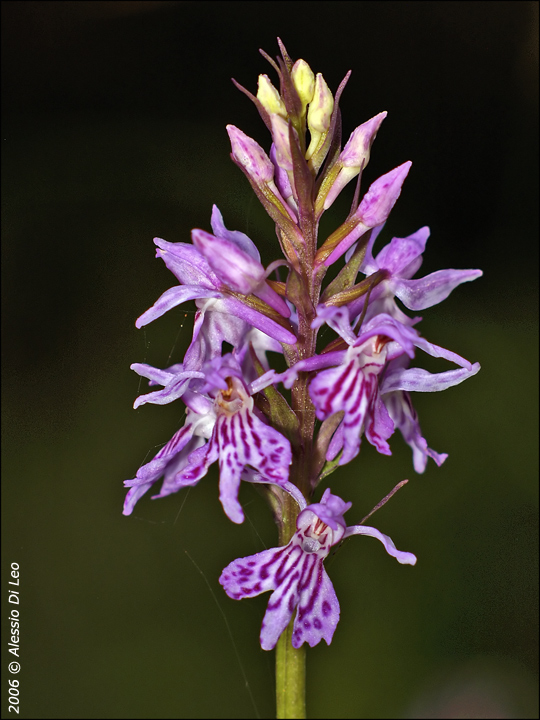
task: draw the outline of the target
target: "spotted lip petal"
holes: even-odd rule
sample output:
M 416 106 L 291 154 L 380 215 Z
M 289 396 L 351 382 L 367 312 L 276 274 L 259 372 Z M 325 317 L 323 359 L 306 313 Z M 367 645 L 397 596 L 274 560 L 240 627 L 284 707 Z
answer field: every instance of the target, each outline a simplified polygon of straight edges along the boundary
M 341 366 L 319 372 L 310 384 L 309 391 L 318 419 L 323 420 L 338 412 L 344 411 L 345 415 L 342 423 L 343 453 L 340 459 L 342 465 L 351 461 L 359 452 L 362 433 L 365 429 L 369 441 L 376 446 L 379 452 L 390 455 L 390 450 L 386 441 L 394 431 L 394 427 L 386 409 L 380 402 L 378 386 L 378 375 L 383 371 L 386 361 L 386 353 L 376 355 L 372 351 L 372 343 L 368 340 L 364 346 L 349 349 L 347 361 Z
M 237 600 L 256 596 L 267 591 L 272 591 L 262 625 L 260 637 L 261 647 L 265 650 L 273 650 L 296 610 L 292 638 L 293 647 L 298 648 L 306 641 L 312 648 L 322 640 L 330 644 L 340 617 L 340 606 L 331 581 L 322 564 L 332 548 L 348 535 L 362 534 L 374 537 L 380 540 L 389 554 L 403 564 L 413 564 L 417 561 L 414 555 L 397 550 L 392 540 L 374 528 L 361 526 L 346 527 L 343 515 L 351 506 L 327 489 L 319 502 L 303 508 L 297 519 L 297 530 L 287 546 L 269 549 L 259 553 L 232 561 L 222 572 L 219 581 L 230 598 Z
M 242 472 L 247 465 L 256 469 L 264 479 L 279 485 L 288 480 L 289 468 L 292 461 L 292 453 L 289 441 L 272 427 L 262 422 L 253 412 L 253 400 L 249 397 L 241 380 L 229 378 L 235 399 L 234 407 L 228 408 L 231 403 L 217 399 L 217 420 L 209 443 L 192 454 L 188 464 L 176 478 L 178 486 L 195 484 L 206 475 L 211 464 L 219 459 L 220 475 L 220 498 L 225 512 L 234 523 L 241 523 L 244 519 L 243 511 L 237 498 Z
M 298 531 L 286 547 L 270 549 L 249 557 L 233 561 L 224 570 L 219 581 L 229 596 L 234 599 L 253 597 L 269 590 L 273 591 L 269 601 L 262 625 L 260 637 L 261 647 L 265 650 L 273 649 L 282 633 L 289 623 L 294 611 L 298 608 L 293 629 L 292 645 L 298 649 L 306 640 L 312 647 L 323 639 L 330 644 L 339 619 L 339 604 L 331 582 L 323 566 L 323 561 L 331 546 L 314 552 L 307 552 L 303 548 L 305 538 Z

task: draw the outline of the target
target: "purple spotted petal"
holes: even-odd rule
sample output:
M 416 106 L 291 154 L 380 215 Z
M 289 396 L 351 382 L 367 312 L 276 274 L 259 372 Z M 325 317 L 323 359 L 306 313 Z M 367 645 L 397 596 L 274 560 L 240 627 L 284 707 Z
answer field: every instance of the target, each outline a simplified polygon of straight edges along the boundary
M 358 454 L 360 446 L 360 439 L 369 411 L 377 401 L 378 387 L 378 375 L 383 369 L 386 358 L 385 354 L 367 358 L 354 347 L 347 354 L 347 362 L 340 366 L 319 372 L 310 384 L 309 391 L 318 419 L 323 420 L 335 413 L 344 411 L 343 428 L 343 453 L 339 464 L 346 464 Z M 376 428 L 377 417 L 372 416 L 369 441 L 379 437 L 384 438 L 387 434 L 384 427 Z
M 265 566 L 263 570 L 275 573 L 275 582 L 276 588 L 270 597 L 265 615 L 263 619 L 260 636 L 261 647 L 265 650 L 270 650 L 275 647 L 279 638 L 289 623 L 299 601 L 299 591 L 298 586 L 301 580 L 308 580 L 316 565 L 320 565 L 322 570 L 322 562 L 316 554 L 308 555 L 302 551 L 298 545 L 290 545 L 286 547 L 288 552 L 282 556 L 275 559 L 270 567 Z
M 280 547 L 266 550 L 259 553 L 232 561 L 222 572 L 219 581 L 231 599 L 241 599 L 255 597 L 263 592 L 275 589 L 275 577 L 268 569 L 277 564 L 286 552 L 287 547 Z
M 297 529 L 287 546 L 268 550 L 233 561 L 223 571 L 219 581 L 229 596 L 237 600 L 256 596 L 265 591 L 272 591 L 262 625 L 260 637 L 262 649 L 272 650 L 290 621 L 296 608 L 298 608 L 293 627 L 292 645 L 297 649 L 306 641 L 312 648 L 323 639 L 330 644 L 340 616 L 340 607 L 332 584 L 323 566 L 323 562 L 333 546 L 337 544 L 344 538 L 354 534 L 370 535 L 380 540 L 389 554 L 405 564 L 415 564 L 417 558 L 410 553 L 398 551 L 390 538 L 372 527 L 354 526 L 347 528 L 342 515 L 352 506 L 333 494 L 327 488 L 320 501 L 304 508 L 297 518 Z
M 382 400 L 379 392 L 377 392 L 372 401 L 369 414 L 365 426 L 365 435 L 369 443 L 374 446 L 380 454 L 391 455 L 390 447 L 387 441 L 392 435 L 395 429 L 394 423 L 385 405 Z
M 298 647 L 306 640 L 312 647 L 322 639 L 330 643 L 339 618 L 339 604 L 332 585 L 323 567 L 323 558 L 316 552 L 307 552 L 302 549 L 301 540 L 297 532 L 288 546 L 264 551 L 255 555 L 233 561 L 223 572 L 219 580 L 229 596 L 236 600 L 251 597 L 273 589 L 262 624 L 260 638 L 262 649 L 269 650 L 274 648 L 280 636 L 287 626 L 297 606 L 298 610 L 293 629 L 293 646 Z
M 257 469 L 264 478 L 277 484 L 287 480 L 289 473 L 289 466 L 292 461 L 292 455 L 289 442 L 275 429 L 266 425 L 251 413 L 237 413 L 227 422 L 221 417 L 222 424 L 215 430 L 220 438 L 219 464 L 220 468 L 220 499 L 226 513 L 233 522 L 240 523 L 244 521 L 244 515 L 237 498 L 242 469 L 248 464 Z
M 223 571 L 219 581 L 231 599 L 240 599 L 253 597 L 269 590 L 273 590 L 263 622 L 260 637 L 261 647 L 267 651 L 274 648 L 282 632 L 287 626 L 298 603 L 297 582 L 301 571 L 296 567 L 303 558 L 304 554 L 299 546 L 290 544 L 286 547 L 270 549 L 248 557 L 233 561 Z M 315 561 L 317 556 L 312 556 Z
M 211 439 L 207 446 L 198 450 L 190 456 L 189 465 L 182 471 L 177 479 L 178 484 L 195 484 L 207 473 L 209 466 L 219 458 L 220 476 L 220 498 L 225 512 L 234 523 L 241 523 L 244 519 L 244 515 L 238 499 L 238 493 L 242 470 L 248 465 L 256 469 L 267 480 L 278 484 L 289 479 L 289 466 L 292 461 L 292 455 L 289 441 L 273 428 L 265 424 L 246 406 L 232 414 L 224 413 L 218 416 Z
M 314 648 L 323 638 L 329 646 L 340 617 L 340 606 L 332 583 L 321 561 L 312 570 L 307 572 L 305 580 L 299 583 L 299 589 L 300 599 L 298 605 L 298 610 L 293 627 L 292 642 L 293 647 L 298 648 L 305 642 Z

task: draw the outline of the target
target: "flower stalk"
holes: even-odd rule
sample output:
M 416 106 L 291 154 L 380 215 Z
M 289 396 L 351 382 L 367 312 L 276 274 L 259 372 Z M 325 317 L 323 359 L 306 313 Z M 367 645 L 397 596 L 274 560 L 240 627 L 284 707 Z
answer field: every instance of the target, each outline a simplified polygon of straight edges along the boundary
M 302 645 L 299 649 L 292 646 L 292 639 L 295 621 L 291 619 L 287 627 L 280 637 L 276 646 L 276 718 L 281 719 L 302 719 L 307 717 L 306 712 L 306 646 Z

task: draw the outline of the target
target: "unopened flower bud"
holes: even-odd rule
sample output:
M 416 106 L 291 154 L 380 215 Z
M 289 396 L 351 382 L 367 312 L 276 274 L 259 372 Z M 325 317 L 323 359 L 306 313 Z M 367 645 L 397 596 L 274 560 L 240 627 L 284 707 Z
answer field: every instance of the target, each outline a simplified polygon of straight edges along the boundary
M 315 77 L 313 72 L 307 62 L 302 59 L 298 59 L 294 64 L 291 73 L 292 80 L 302 104 L 302 114 L 304 114 L 308 104 L 312 102 L 315 90 Z
M 365 195 L 356 212 L 339 228 L 332 234 L 318 251 L 319 257 L 327 267 L 332 264 L 338 259 L 365 233 L 370 229 L 378 226 L 385 222 L 400 194 L 402 186 L 412 164 L 408 161 L 374 181 Z
M 321 73 L 317 73 L 314 94 L 308 110 L 308 125 L 310 132 L 316 131 L 320 133 L 327 132 L 330 126 L 330 122 L 334 104 L 334 99 Z
M 358 127 L 354 130 L 340 155 L 339 160 L 343 166 L 350 168 L 358 168 L 365 167 L 369 160 L 371 147 L 381 124 L 387 115 L 386 110 L 375 116 Z
M 334 99 L 322 75 L 319 72 L 316 77 L 314 96 L 308 108 L 307 117 L 308 128 L 311 135 L 310 145 L 306 153 L 306 159 L 309 159 L 318 147 L 322 135 L 327 133 L 329 129 L 334 105 Z
M 283 118 L 287 118 L 287 111 L 278 91 L 271 82 L 267 75 L 261 74 L 258 79 L 258 87 L 257 98 L 270 115 L 271 116 L 277 114 Z
M 381 112 L 354 130 L 339 157 L 337 165 L 340 169 L 324 201 L 324 210 L 328 209 L 345 186 L 367 166 L 370 158 L 370 150 L 379 128 L 387 113 Z
M 226 128 L 231 142 L 232 150 L 232 154 L 235 161 L 244 168 L 247 173 L 258 185 L 269 182 L 273 179 L 274 173 L 274 166 L 267 155 L 258 143 L 233 125 L 227 125 Z
M 293 167 L 290 145 L 289 134 L 289 125 L 287 121 L 278 115 L 271 115 L 272 127 L 272 134 L 276 151 L 276 160 L 280 167 L 287 171 L 292 171 Z

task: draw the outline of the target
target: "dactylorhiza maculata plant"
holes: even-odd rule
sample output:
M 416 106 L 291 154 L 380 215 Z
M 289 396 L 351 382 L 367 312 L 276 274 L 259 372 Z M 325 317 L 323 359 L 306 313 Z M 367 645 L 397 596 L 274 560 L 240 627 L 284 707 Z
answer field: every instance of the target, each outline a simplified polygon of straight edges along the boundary
M 220 582 L 229 598 L 242 599 L 271 591 L 259 639 L 264 650 L 277 648 L 276 663 L 278 717 L 304 717 L 305 644 L 331 643 L 340 615 L 340 606 L 323 562 L 333 547 L 351 535 L 368 535 L 381 541 L 387 553 L 403 564 L 415 565 L 414 554 L 397 550 L 389 536 L 362 524 L 347 526 L 343 516 L 352 506 L 326 488 L 319 502 L 312 499 L 321 481 L 359 455 L 363 435 L 382 455 L 391 455 L 389 440 L 398 429 L 412 450 L 414 470 L 422 474 L 430 457 L 439 466 L 448 457 L 428 448 L 409 393 L 443 391 L 477 373 L 480 367 L 424 338 L 417 329 L 420 318 L 406 315 L 396 301 L 415 313 L 442 302 L 460 284 L 481 277 L 481 270 L 443 270 L 415 279 L 430 232 L 426 226 L 404 238 L 393 238 L 377 252 L 373 247 L 398 197 L 412 163 L 405 162 L 376 179 L 361 198 L 360 183 L 376 135 L 387 113 L 382 112 L 357 127 L 342 148 L 339 100 L 350 74 L 346 75 L 333 96 L 320 72 L 316 76 L 304 60 L 292 61 L 279 40 L 281 55 L 276 62 L 262 52 L 278 75 L 279 91 L 266 75 L 259 75 L 257 96 L 235 83 L 254 103 L 271 136 L 266 150 L 235 126 L 227 126 L 234 160 L 275 225 L 281 256 L 264 269 L 255 243 L 242 232 L 228 229 L 218 208 L 213 206 L 209 231 L 194 228 L 190 243 L 154 239 L 158 255 L 177 280 L 135 323 L 139 329 L 180 304 L 194 300 L 196 308 L 192 341 L 182 362 L 162 370 L 137 362 L 130 367 L 159 388 L 136 399 L 135 406 L 181 402 L 186 406 L 185 422 L 150 462 L 139 468 L 125 500 L 124 514 L 129 515 L 140 497 L 162 480 L 158 498 L 198 484 L 216 461 L 219 467 L 219 495 L 224 511 L 234 524 L 245 519 L 238 497 L 240 482 L 256 483 L 269 501 L 278 529 L 278 547 L 232 561 L 221 573 Z M 357 179 L 350 212 L 342 224 L 320 243 L 318 239 L 319 221 L 348 183 Z M 451 362 L 456 368 L 434 374 L 413 366 L 417 350 Z M 317 344 L 318 331 L 325 326 L 337 334 L 325 347 Z M 275 372 L 267 353 L 283 355 L 287 370 Z M 325 273 L 337 262 L 333 280 L 324 286 Z

